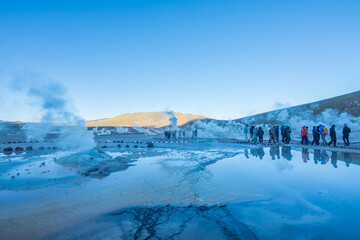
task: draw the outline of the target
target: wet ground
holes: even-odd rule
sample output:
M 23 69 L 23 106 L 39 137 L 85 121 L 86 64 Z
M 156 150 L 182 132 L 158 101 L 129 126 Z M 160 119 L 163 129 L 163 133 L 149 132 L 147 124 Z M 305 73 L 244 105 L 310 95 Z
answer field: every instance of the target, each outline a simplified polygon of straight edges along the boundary
M 360 234 L 358 223 L 360 219 L 360 156 L 355 154 L 286 147 L 252 148 L 238 144 L 209 142 L 190 144 L 173 144 L 168 147 L 148 149 L 96 150 L 78 153 L 70 152 L 51 152 L 38 154 L 0 155 L 0 239 L 205 239 L 357 239 Z

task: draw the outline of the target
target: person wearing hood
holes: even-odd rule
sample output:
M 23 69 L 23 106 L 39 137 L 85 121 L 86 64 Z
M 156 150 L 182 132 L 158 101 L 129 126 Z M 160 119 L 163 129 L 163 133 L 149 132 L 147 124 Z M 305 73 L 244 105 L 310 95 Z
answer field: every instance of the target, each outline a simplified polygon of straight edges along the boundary
M 336 136 L 335 125 L 332 125 L 331 129 L 330 127 L 330 136 L 331 140 L 328 145 L 329 146 L 333 143 L 334 143 L 334 147 L 336 147 L 336 143 L 337 141 Z
M 254 132 L 255 126 L 251 126 L 249 131 L 250 133 L 250 137 L 249 142 L 254 140 Z
M 351 129 L 346 125 L 348 124 L 344 124 L 343 133 L 343 140 L 345 144 L 345 146 L 349 146 L 350 142 L 349 144 L 349 134 L 351 133 Z
M 276 143 L 275 134 L 275 128 L 276 127 L 272 126 L 269 131 L 269 137 L 270 135 L 269 142 L 269 143 L 274 142 L 272 143 Z
M 257 132 L 257 136 L 259 137 L 259 143 L 261 143 L 262 145 L 263 141 L 263 138 L 264 132 L 260 126 Z
M 301 133 L 301 145 L 307 144 L 306 145 L 308 144 L 306 139 L 307 135 L 307 132 L 305 126 L 302 126 Z
M 319 127 L 321 139 L 322 141 L 322 145 L 326 145 L 325 146 L 327 145 L 326 138 L 327 133 L 328 135 L 328 130 L 324 125 L 320 125 L 320 129 Z
M 256 145 L 257 141 L 257 137 L 258 137 L 257 133 L 258 129 L 255 127 L 254 126 L 253 133 L 253 141 Z
M 320 131 L 319 126 L 316 127 L 315 125 L 313 128 L 313 135 L 314 139 L 312 143 L 313 146 L 314 144 L 318 146 L 320 143 L 319 144 L 320 136 Z
M 285 131 L 286 133 L 286 144 L 289 144 L 291 140 L 291 131 L 290 127 L 287 127 Z

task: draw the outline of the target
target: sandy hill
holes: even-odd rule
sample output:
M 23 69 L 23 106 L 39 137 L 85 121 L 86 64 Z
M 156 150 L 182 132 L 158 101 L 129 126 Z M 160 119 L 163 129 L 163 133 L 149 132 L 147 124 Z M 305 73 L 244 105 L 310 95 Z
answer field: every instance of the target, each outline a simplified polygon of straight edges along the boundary
M 305 115 L 308 117 L 315 116 L 321 113 L 327 109 L 332 109 L 337 110 L 340 114 L 345 112 L 350 114 L 354 117 L 360 117 L 360 91 L 355 92 L 351 93 L 327 99 L 311 103 L 296 106 L 277 110 L 263 113 L 238 119 L 234 120 L 240 122 L 253 124 L 264 123 L 282 123 L 288 117 L 298 116 Z
M 123 114 L 116 116 L 112 118 L 104 119 L 89 121 L 85 124 L 89 127 L 102 126 L 119 126 L 130 127 L 134 126 L 149 127 L 160 127 L 169 126 L 170 122 L 169 120 L 170 116 L 163 112 L 143 112 L 139 113 L 131 113 Z M 175 112 L 175 116 L 178 120 L 177 124 L 180 126 L 197 119 L 203 119 L 206 117 L 192 114 L 186 114 Z

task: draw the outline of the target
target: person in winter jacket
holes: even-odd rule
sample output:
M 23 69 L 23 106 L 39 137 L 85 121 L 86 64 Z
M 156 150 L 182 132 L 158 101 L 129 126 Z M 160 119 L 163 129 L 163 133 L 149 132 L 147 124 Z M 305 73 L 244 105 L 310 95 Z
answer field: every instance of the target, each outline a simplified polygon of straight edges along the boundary
M 302 126 L 301 133 L 301 139 L 302 137 L 301 142 L 302 145 L 307 144 L 308 144 L 306 139 L 307 135 L 307 132 L 305 126 Z
M 264 132 L 260 126 L 257 132 L 257 136 L 259 137 L 259 143 L 261 143 L 262 145 L 263 141 L 263 138 Z
M 326 136 L 328 133 L 328 131 L 326 127 L 322 125 L 320 125 L 320 129 L 319 127 L 322 142 L 323 143 L 321 144 L 326 146 L 327 144 L 326 140 Z
M 290 127 L 287 127 L 285 131 L 286 133 L 286 144 L 289 144 L 291 140 L 291 131 Z
M 282 142 L 285 143 L 286 134 L 285 132 L 285 128 L 284 124 L 281 128 L 281 130 Z
M 258 137 L 257 133 L 258 129 L 256 128 L 254 128 L 253 131 L 253 141 L 256 145 L 257 141 L 257 137 Z
M 348 124 L 344 124 L 343 133 L 343 140 L 345 144 L 345 146 L 349 146 L 350 142 L 349 144 L 349 134 L 351 133 L 351 129 L 346 125 Z
M 253 141 L 254 139 L 254 132 L 255 126 L 251 126 L 250 131 L 249 129 L 250 133 L 250 137 L 249 141 Z
M 315 145 L 313 144 L 318 145 L 316 143 L 317 135 L 317 131 L 316 126 L 313 126 L 312 132 L 313 136 L 313 140 L 311 144 L 311 145 Z
M 270 135 L 269 142 L 269 143 L 274 142 L 272 143 L 276 143 L 275 136 L 275 128 L 276 127 L 272 126 L 269 131 L 269 137 Z
M 334 143 L 334 147 L 336 147 L 336 143 L 337 141 L 336 136 L 335 125 L 332 125 L 331 129 L 330 127 L 330 136 L 331 140 L 328 145 L 330 146 L 333 142 Z

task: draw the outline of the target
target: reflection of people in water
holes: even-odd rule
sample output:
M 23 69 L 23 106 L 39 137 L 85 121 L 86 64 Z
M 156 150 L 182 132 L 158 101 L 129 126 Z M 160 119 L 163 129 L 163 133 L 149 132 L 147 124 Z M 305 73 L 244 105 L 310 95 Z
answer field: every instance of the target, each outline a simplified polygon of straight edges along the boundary
M 350 153 L 344 153 L 344 158 L 346 165 L 346 167 L 349 167 L 351 162 L 352 162 L 352 159 Z
M 290 161 L 291 161 L 291 160 L 293 156 L 291 153 L 291 147 L 289 146 L 283 146 L 282 149 L 282 157 Z
M 270 155 L 272 158 L 272 160 L 275 160 L 275 156 L 277 156 L 277 159 L 280 159 L 280 151 L 279 146 L 272 146 L 269 151 Z
M 263 148 L 258 148 L 257 151 L 259 158 L 262 159 L 264 157 L 265 153 Z
M 318 161 L 320 161 L 321 154 L 320 150 L 316 149 L 314 151 L 314 163 L 317 164 L 318 164 Z
M 329 161 L 329 157 L 326 151 L 324 150 L 322 150 L 321 155 L 321 159 L 320 157 L 321 161 L 320 159 L 322 165 L 324 165 Z
M 250 151 L 251 155 L 257 158 L 258 157 L 261 159 L 264 157 L 265 153 L 263 149 L 264 148 L 252 148 L 254 149 L 250 149 Z
M 275 161 L 275 147 L 270 147 L 269 153 L 273 161 L 274 159 Z
M 254 147 L 253 149 L 250 149 L 250 152 L 252 156 L 257 157 L 258 155 L 257 151 Z
M 337 157 L 337 152 L 335 152 L 333 151 L 331 155 L 331 164 L 335 167 L 333 168 L 337 168 L 337 161 L 338 155 Z
M 244 149 L 244 154 L 247 159 L 249 158 L 249 154 L 248 149 Z
M 309 152 L 307 148 L 302 148 L 302 158 L 305 163 L 307 163 L 308 160 L 310 160 L 309 156 Z

